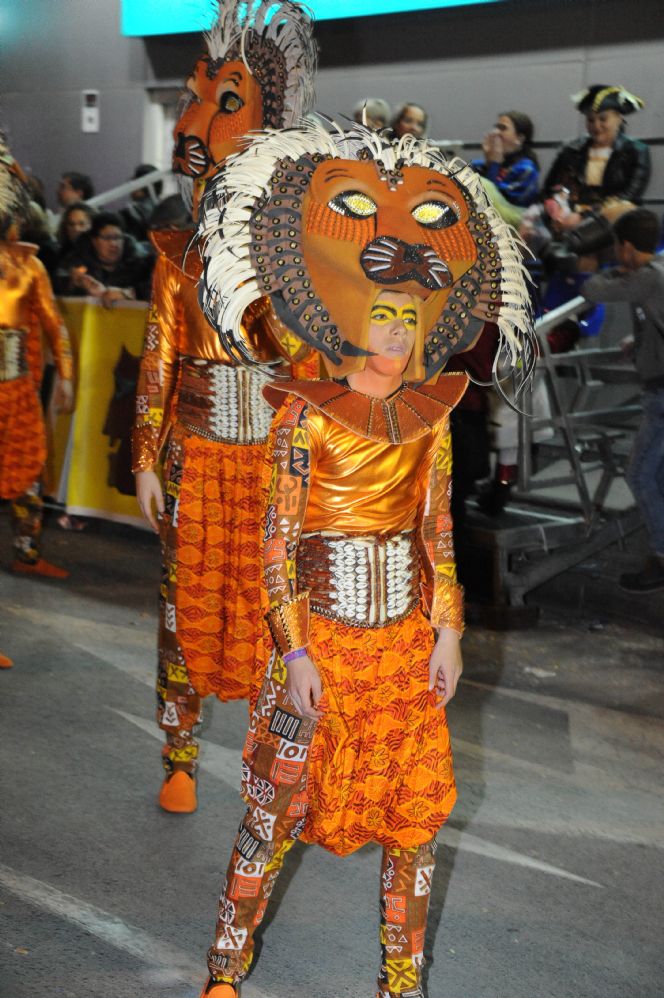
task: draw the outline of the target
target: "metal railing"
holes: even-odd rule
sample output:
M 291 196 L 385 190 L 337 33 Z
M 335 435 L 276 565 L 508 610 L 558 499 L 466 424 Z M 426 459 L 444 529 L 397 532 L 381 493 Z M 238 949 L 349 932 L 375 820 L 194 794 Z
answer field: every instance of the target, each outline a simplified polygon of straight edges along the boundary
M 156 199 L 155 185 L 172 177 L 172 170 L 167 170 L 156 170 L 141 177 L 108 190 L 87 200 L 86 204 L 95 209 L 100 208 L 119 200 L 124 199 L 135 191 L 148 188 Z
M 557 446 L 570 466 L 570 475 L 546 479 L 546 487 L 574 485 L 585 521 L 589 524 L 601 514 L 612 480 L 622 473 L 621 462 L 615 458 L 614 444 L 616 440 L 632 433 L 634 421 L 642 407 L 630 399 L 620 404 L 609 406 L 592 404 L 592 395 L 605 384 L 618 383 L 633 385 L 636 394 L 638 390 L 636 373 L 632 367 L 621 367 L 615 363 L 623 356 L 620 347 L 582 349 L 553 355 L 549 347 L 546 332 L 566 319 L 576 317 L 593 306 L 580 296 L 546 314 L 536 324 L 540 353 L 537 363 L 537 370 L 543 378 L 551 412 L 550 416 L 519 415 L 519 492 L 531 500 L 534 488 L 542 486 L 533 480 L 533 442 L 538 431 L 551 430 L 563 442 Z M 587 480 L 588 465 L 584 466 L 581 458 L 591 451 L 596 457 L 596 464 L 601 470 L 599 483 L 591 495 Z

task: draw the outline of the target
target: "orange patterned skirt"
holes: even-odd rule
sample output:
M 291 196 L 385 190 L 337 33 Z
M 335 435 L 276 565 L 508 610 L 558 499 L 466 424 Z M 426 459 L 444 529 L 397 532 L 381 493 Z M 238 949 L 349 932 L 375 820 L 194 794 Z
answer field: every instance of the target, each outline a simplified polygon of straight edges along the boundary
M 46 459 L 46 437 L 44 420 L 40 401 L 32 379 L 29 375 L 7 381 L 0 382 L 0 498 L 13 499 L 21 496 L 39 476 Z
M 265 449 L 264 444 L 238 445 L 210 441 L 176 428 L 182 448 L 182 476 L 179 494 L 176 552 L 176 601 L 177 637 L 183 652 L 190 682 L 200 696 L 213 694 L 223 701 L 248 697 L 256 668 L 263 669 L 260 598 L 261 560 L 261 475 Z
M 436 709 L 435 694 L 428 689 L 430 657 L 433 645 L 432 629 L 419 608 L 403 621 L 378 629 L 355 628 L 312 614 L 309 650 L 322 678 L 324 713 L 315 730 L 309 754 L 308 791 L 310 806 L 303 837 L 343 856 L 372 841 L 388 847 L 409 848 L 428 842 L 448 818 L 456 799 L 450 741 L 444 708 Z

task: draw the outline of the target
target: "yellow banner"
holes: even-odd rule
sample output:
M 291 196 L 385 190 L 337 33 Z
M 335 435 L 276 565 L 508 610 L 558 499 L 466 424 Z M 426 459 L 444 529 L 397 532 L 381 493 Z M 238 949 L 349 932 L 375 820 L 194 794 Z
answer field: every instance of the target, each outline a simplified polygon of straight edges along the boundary
M 133 494 L 133 477 L 131 473 L 131 434 L 134 417 L 136 382 L 142 350 L 147 304 L 127 302 L 107 310 L 90 299 L 60 299 L 59 304 L 78 359 L 78 379 L 75 411 L 73 417 L 57 417 L 52 430 L 54 470 L 60 481 L 58 495 L 69 513 L 113 520 L 146 528 Z

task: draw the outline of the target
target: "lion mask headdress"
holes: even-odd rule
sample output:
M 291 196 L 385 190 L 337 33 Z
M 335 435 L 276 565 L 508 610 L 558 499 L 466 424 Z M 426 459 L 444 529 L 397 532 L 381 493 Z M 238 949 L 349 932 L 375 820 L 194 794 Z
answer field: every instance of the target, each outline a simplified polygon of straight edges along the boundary
M 329 374 L 342 377 L 365 366 L 370 309 L 380 289 L 408 292 L 418 304 L 418 335 L 406 377 L 413 381 L 429 380 L 444 367 L 451 355 L 471 347 L 487 321 L 498 324 L 503 352 L 515 363 L 521 353 L 530 357 L 531 317 L 525 271 L 516 234 L 492 209 L 477 174 L 457 158 L 448 163 L 439 151 L 411 135 L 394 142 L 359 125 L 346 132 L 328 133 L 320 123 L 297 129 L 259 134 L 242 154 L 233 157 L 209 184 L 203 200 L 199 233 L 203 243 L 204 275 L 200 290 L 202 307 L 226 346 L 244 363 L 255 361 L 240 322 L 248 304 L 269 295 L 274 310 L 296 339 L 320 351 Z
M 240 148 L 240 139 L 250 131 L 263 128 L 283 128 L 295 124 L 313 105 L 313 83 L 317 60 L 311 15 L 307 8 L 290 0 L 213 0 L 217 16 L 214 25 L 205 36 L 207 53 L 198 60 L 187 82 L 174 132 L 173 170 L 179 176 L 182 196 L 191 208 L 194 184 L 211 176 L 220 162 Z

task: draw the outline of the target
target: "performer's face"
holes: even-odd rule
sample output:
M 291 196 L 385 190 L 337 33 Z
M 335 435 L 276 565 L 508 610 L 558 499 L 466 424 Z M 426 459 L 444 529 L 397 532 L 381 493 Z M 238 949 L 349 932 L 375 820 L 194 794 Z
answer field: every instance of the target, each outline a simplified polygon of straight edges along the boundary
M 205 180 L 215 173 L 218 165 L 239 148 L 237 140 L 251 130 L 261 127 L 263 120 L 263 103 L 260 87 L 242 61 L 223 62 L 219 67 L 208 58 L 202 58 L 197 62 L 193 72 L 186 82 L 186 105 L 174 129 L 173 171 L 194 179 L 195 202 L 200 195 Z
M 415 343 L 418 322 L 417 301 L 410 295 L 399 292 L 380 291 L 371 310 L 368 337 L 368 348 L 373 354 L 367 358 L 366 368 L 382 375 L 401 376 L 406 369 Z

